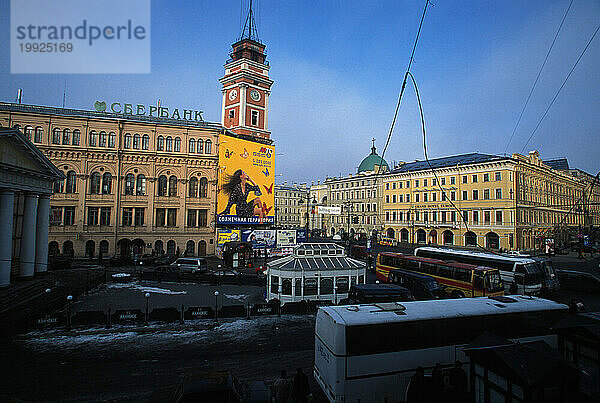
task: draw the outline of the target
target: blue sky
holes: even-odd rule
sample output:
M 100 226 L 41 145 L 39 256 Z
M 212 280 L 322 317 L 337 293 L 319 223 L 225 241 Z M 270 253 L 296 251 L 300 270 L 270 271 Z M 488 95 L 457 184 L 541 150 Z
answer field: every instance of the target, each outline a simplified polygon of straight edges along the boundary
M 260 37 L 266 45 L 274 83 L 270 100 L 270 127 L 277 149 L 277 181 L 314 181 L 355 171 L 361 160 L 368 154 L 373 136 L 380 152 L 390 127 L 399 90 L 423 7 L 424 1 L 354 1 L 350 0 L 296 1 L 254 0 Z M 428 10 L 412 70 L 418 84 L 424 108 L 428 134 L 428 149 L 430 158 L 469 152 L 504 153 L 518 115 L 570 0 L 510 1 L 438 1 Z M 91 109 L 96 99 L 128 101 L 132 103 L 153 104 L 159 97 L 166 106 L 192 106 L 204 111 L 205 120 L 219 122 L 222 96 L 219 82 L 231 45 L 240 34 L 241 7 L 246 8 L 248 0 L 199 1 L 152 1 L 152 74 L 145 75 L 11 75 L 9 55 L 9 0 L 0 0 L 0 40 L 5 44 L 0 55 L 0 101 L 14 101 L 17 89 L 24 88 L 24 103 L 61 106 L 65 86 L 67 107 Z M 525 151 L 539 150 L 542 158 L 567 157 L 571 165 L 595 174 L 599 168 L 600 135 L 600 37 L 593 42 Z M 594 0 L 576 0 L 507 153 L 519 152 L 600 20 L 600 3 Z M 419 115 L 413 89 L 408 86 L 386 157 L 388 161 L 410 161 L 423 158 Z

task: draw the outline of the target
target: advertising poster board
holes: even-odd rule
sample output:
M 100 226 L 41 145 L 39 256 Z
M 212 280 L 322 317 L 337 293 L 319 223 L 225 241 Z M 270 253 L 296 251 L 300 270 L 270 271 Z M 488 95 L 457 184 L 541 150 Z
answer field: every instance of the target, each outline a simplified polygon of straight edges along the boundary
M 296 230 L 296 242 L 299 243 L 303 243 L 307 242 L 307 236 L 306 229 L 300 229 Z
M 218 234 L 217 245 L 218 247 L 222 247 L 224 243 L 232 241 L 240 241 L 240 230 L 224 229 L 218 229 Z
M 275 246 L 275 238 L 276 234 L 275 230 L 242 230 L 241 237 L 242 241 L 251 243 L 253 248 L 253 249 L 257 249 L 272 248 Z
M 339 206 L 316 206 L 315 212 L 316 214 L 333 215 L 340 215 L 341 213 L 341 207 Z
M 277 230 L 277 247 L 279 248 L 296 245 L 296 230 Z
M 221 139 L 219 147 L 219 168 L 217 195 L 217 224 L 228 224 L 257 225 L 274 223 L 274 181 L 275 155 L 273 146 L 259 143 L 221 134 Z

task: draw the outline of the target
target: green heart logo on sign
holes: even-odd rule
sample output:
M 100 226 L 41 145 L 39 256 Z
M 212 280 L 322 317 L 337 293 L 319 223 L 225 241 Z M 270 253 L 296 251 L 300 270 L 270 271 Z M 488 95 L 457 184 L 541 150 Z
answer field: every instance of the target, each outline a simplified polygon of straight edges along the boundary
M 95 101 L 94 106 L 96 111 L 100 112 L 104 112 L 106 109 L 106 102 Z

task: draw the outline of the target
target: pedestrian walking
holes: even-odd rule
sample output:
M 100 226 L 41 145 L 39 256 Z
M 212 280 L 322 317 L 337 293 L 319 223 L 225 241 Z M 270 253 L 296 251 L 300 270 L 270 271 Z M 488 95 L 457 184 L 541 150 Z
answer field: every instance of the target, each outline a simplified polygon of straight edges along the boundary
M 437 363 L 434 368 L 432 372 L 431 380 L 431 384 L 429 390 L 429 397 L 425 401 L 432 402 L 441 402 L 443 398 L 444 383 L 443 376 L 442 368 L 440 363 Z
M 303 372 L 301 368 L 297 368 L 297 371 L 293 381 L 292 389 L 291 393 L 292 401 L 299 403 L 308 403 L 308 396 L 310 392 L 310 389 L 307 376 Z
M 275 390 L 275 399 L 276 403 L 286 403 L 290 395 L 291 383 L 287 378 L 287 374 L 286 370 L 282 370 L 279 378 L 275 382 L 274 386 Z

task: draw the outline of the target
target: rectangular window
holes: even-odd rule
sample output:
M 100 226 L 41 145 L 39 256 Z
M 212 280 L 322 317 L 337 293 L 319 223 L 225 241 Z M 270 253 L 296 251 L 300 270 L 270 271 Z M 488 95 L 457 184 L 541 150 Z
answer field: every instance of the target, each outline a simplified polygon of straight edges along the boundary
M 131 226 L 133 222 L 133 208 L 123 208 L 122 221 L 122 226 Z
M 468 200 L 468 193 L 466 190 L 462 192 L 462 200 Z
M 399 195 L 398 196 L 398 201 L 399 203 L 403 203 L 403 195 L 401 194 Z
M 479 212 L 477 211 L 473 211 L 472 215 L 473 219 L 473 223 L 478 223 L 479 221 Z
M 398 183 L 398 188 L 401 189 L 403 188 L 403 182 L 401 181 L 399 182 Z
M 251 125 L 254 126 L 258 126 L 259 114 L 259 112 L 254 110 L 252 110 L 251 113 Z
M 447 212 L 443 211 L 440 213 L 441 217 L 441 221 L 442 223 L 446 223 L 446 213 Z
M 433 211 L 432 214 L 432 220 L 434 223 L 437 222 L 437 211 Z
M 409 188 L 410 186 L 410 181 L 406 181 L 406 188 Z
M 396 189 L 396 183 L 392 183 L 392 189 Z
M 396 203 L 397 196 L 396 195 L 392 195 L 392 203 Z
M 403 212 L 398 212 L 398 219 L 399 221 L 403 221 L 403 216 L 404 216 Z
M 462 212 L 461 219 L 466 222 L 468 222 L 468 212 L 467 210 L 463 210 Z
M 144 224 L 144 218 L 145 208 L 135 208 L 135 226 L 143 226 Z
M 428 181 L 429 180 L 425 179 L 423 181 L 423 186 L 426 187 L 428 186 Z
M 451 214 L 451 220 L 452 222 L 456 222 L 456 211 L 452 211 Z
M 489 173 L 484 173 L 483 176 L 483 182 L 489 182 Z
M 197 210 L 191 209 L 189 211 L 188 209 L 187 220 L 187 226 L 190 227 L 196 227 L 197 223 Z
M 472 193 L 472 200 L 478 200 L 479 196 L 478 198 L 478 190 L 473 190 Z
M 158 227 L 163 227 L 165 226 L 166 218 L 166 209 L 164 208 L 160 208 L 156 209 L 156 221 L 155 225 Z
M 467 176 L 465 175 L 466 176 L 462 176 L 462 183 L 464 184 L 468 183 L 467 180 Z
M 442 192 L 442 201 L 446 201 L 447 200 L 447 196 L 446 192 Z
M 490 219 L 490 211 L 485 211 L 484 214 L 484 222 L 485 224 L 489 224 L 491 220 Z
M 483 196 L 484 200 L 489 200 L 490 198 L 490 193 L 489 189 L 484 189 L 484 193 Z
M 388 189 L 389 191 L 389 183 L 386 183 L 385 187 L 387 191 Z
M 90 226 L 94 226 L 98 225 L 98 220 L 99 208 L 97 207 L 88 207 L 88 216 L 87 225 Z
M 177 209 L 173 208 L 169 208 L 168 210 L 167 208 L 167 226 L 170 227 L 175 227 L 177 224 Z
M 419 187 L 419 180 L 415 180 L 415 187 Z
M 63 212 L 63 207 L 51 207 L 50 214 L 49 225 L 52 226 L 57 226 L 62 224 Z
M 75 213 L 75 207 L 65 207 L 64 210 L 64 225 L 74 225 Z
M 206 209 L 199 209 L 198 212 L 198 226 L 201 227 L 206 227 L 207 225 L 208 210 Z
M 110 224 L 111 212 L 111 208 L 109 207 L 101 207 L 100 210 L 100 225 L 103 226 L 109 226 Z
M 472 183 L 477 183 L 478 181 L 477 175 L 472 175 Z
M 501 225 L 503 222 L 503 212 L 501 210 L 497 210 L 499 211 L 496 211 L 496 223 L 497 225 Z
M 442 178 L 441 179 L 441 185 L 446 185 L 446 178 L 444 177 Z
M 496 172 L 495 175 L 495 179 L 496 181 L 500 181 L 501 179 L 501 172 Z
M 451 195 L 451 199 L 452 201 L 456 200 L 456 192 L 454 191 L 452 191 L 450 197 Z
M 387 211 L 386 210 L 385 217 L 386 222 L 389 222 L 390 220 L 390 213 L 391 212 Z
M 406 202 L 409 203 L 410 201 L 410 194 L 407 194 L 406 197 Z
M 495 198 L 498 199 L 502 199 L 502 189 L 496 189 L 496 194 Z
M 419 202 L 419 195 L 417 192 L 415 195 L 415 202 Z
M 429 194 L 425 193 L 423 195 L 423 201 L 426 202 L 428 201 L 428 195 Z
M 450 184 L 453 185 L 455 184 L 455 177 L 450 177 Z
M 437 201 L 437 192 L 433 192 L 435 193 L 432 193 L 432 201 Z
M 386 195 L 385 200 L 386 203 L 389 203 L 390 201 L 389 195 Z
M 236 110 L 232 109 L 230 110 L 229 111 L 229 118 L 233 119 L 235 116 L 235 111 Z

